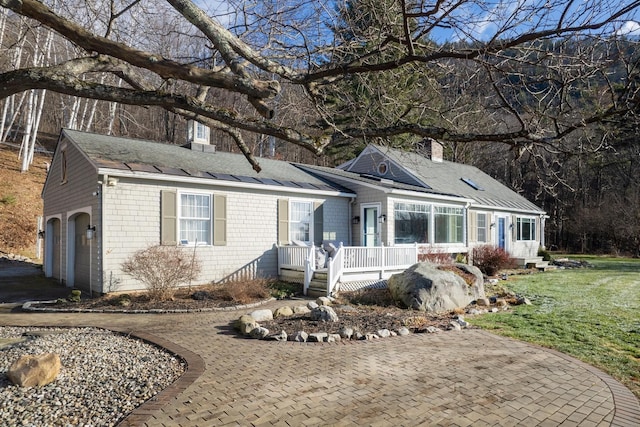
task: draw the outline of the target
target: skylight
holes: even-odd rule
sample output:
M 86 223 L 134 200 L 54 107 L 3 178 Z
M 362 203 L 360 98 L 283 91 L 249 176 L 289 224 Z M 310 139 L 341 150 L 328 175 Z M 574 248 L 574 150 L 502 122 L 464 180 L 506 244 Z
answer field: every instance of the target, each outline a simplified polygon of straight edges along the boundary
M 480 191 L 484 191 L 484 188 L 483 188 L 479 185 L 469 178 L 461 178 L 461 180 L 474 189 Z

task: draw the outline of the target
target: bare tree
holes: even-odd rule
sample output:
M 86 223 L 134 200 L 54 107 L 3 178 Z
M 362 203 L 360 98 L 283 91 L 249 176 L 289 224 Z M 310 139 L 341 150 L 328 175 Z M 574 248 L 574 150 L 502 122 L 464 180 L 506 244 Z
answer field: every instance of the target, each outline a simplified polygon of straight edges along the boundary
M 54 12 L 45 0 L 0 0 L 0 6 L 53 30 L 76 47 L 77 56 L 46 66 L 17 66 L 0 73 L 0 99 L 31 89 L 45 89 L 63 94 L 125 104 L 160 107 L 187 118 L 196 119 L 226 133 L 258 171 L 259 166 L 245 141 L 250 133 L 268 135 L 320 154 L 331 144 L 358 138 L 390 138 L 402 135 L 433 138 L 452 143 L 491 141 L 509 144 L 519 156 L 535 145 L 560 145 L 570 134 L 608 120 L 615 120 L 637 109 L 633 74 L 610 77 L 611 65 L 622 57 L 633 63 L 634 49 L 614 50 L 610 41 L 624 36 L 634 23 L 640 1 L 627 2 L 619 0 L 486 2 L 471 0 L 437 1 L 430 3 L 403 0 L 380 2 L 370 0 L 327 2 L 312 0 L 298 1 L 230 2 L 228 10 L 204 11 L 189 0 L 115 1 L 91 0 L 79 9 L 72 5 Z M 392 112 L 384 121 L 342 120 L 345 103 L 331 100 L 346 93 L 355 79 Z M 406 87 L 410 94 L 399 109 L 379 86 L 398 77 L 399 82 L 415 72 L 428 80 L 428 90 Z M 279 121 L 283 91 L 297 88 L 303 96 L 297 104 L 311 114 L 301 121 L 293 114 Z M 358 106 L 358 97 L 343 98 L 366 115 L 373 98 Z M 185 43 L 172 50 L 158 40 L 184 39 Z M 121 78 L 126 85 L 118 86 L 115 79 L 99 80 L 102 72 Z M 236 100 L 233 106 L 221 102 L 224 97 Z M 177 22 L 181 24 L 170 28 L 163 24 Z M 156 39 L 145 34 L 162 35 Z

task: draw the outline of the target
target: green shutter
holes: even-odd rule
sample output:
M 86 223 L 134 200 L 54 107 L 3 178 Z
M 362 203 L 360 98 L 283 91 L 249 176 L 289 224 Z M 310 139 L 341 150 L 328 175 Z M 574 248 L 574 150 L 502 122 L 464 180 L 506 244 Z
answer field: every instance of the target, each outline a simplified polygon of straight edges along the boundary
M 314 202 L 314 219 L 313 240 L 316 245 L 322 245 L 323 237 L 323 202 Z
M 214 195 L 214 204 L 213 208 L 214 218 L 213 244 L 216 245 L 222 246 L 226 245 L 227 223 L 227 203 L 225 195 Z
M 278 199 L 278 245 L 285 245 L 290 242 L 289 235 L 289 203 L 287 199 Z
M 161 192 L 161 238 L 160 240 L 162 245 L 177 245 L 177 192 L 166 190 Z

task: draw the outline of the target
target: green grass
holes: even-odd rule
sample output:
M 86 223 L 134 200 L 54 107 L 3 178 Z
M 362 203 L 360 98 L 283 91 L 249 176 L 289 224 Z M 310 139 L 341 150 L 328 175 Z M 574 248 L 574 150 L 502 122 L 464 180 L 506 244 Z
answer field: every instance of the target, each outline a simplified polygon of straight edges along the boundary
M 501 284 L 509 289 L 530 299 L 533 305 L 516 307 L 510 312 L 483 315 L 469 320 L 473 324 L 495 333 L 558 350 L 599 368 L 625 384 L 636 396 L 640 397 L 640 260 L 617 258 L 574 256 L 570 259 L 584 259 L 593 264 L 595 268 L 568 270 L 560 270 L 538 274 L 515 277 Z

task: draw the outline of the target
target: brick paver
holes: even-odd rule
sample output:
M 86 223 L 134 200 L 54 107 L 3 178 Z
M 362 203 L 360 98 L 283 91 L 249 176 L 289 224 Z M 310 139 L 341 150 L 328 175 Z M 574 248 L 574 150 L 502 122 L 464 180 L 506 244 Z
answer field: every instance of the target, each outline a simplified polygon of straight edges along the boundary
M 449 426 L 508 425 L 640 425 L 640 404 L 630 391 L 601 371 L 563 354 L 476 330 L 396 337 L 367 342 L 324 344 L 279 343 L 238 338 L 229 327 L 230 322 L 249 310 L 206 313 L 137 315 L 69 313 L 51 314 L 0 314 L 0 325 L 21 325 L 98 326 L 133 334 L 162 345 L 182 356 L 189 362 L 189 372 L 168 389 L 133 412 L 122 424 L 134 426 L 208 426 L 241 425 L 269 426 L 328 425 L 406 426 L 435 425 Z

